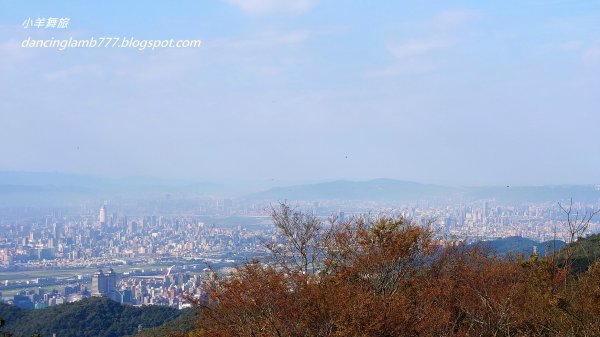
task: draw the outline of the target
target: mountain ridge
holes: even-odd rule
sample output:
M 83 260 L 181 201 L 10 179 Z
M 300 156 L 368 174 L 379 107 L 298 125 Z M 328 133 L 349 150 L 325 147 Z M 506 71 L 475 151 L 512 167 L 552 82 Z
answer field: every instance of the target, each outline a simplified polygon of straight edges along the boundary
M 337 180 L 328 182 L 299 185 L 274 187 L 267 190 L 250 194 L 244 197 L 248 199 L 305 200 L 375 200 L 398 201 L 417 201 L 423 199 L 446 199 L 453 198 L 467 201 L 471 200 L 494 199 L 501 201 L 518 201 L 523 202 L 556 201 L 565 200 L 572 198 L 578 201 L 595 201 L 600 200 L 600 190 L 594 185 L 557 185 L 535 186 L 519 186 L 513 187 L 507 186 L 469 187 L 455 187 L 384 178 L 365 181 L 359 181 Z
M 464 201 L 494 199 L 499 202 L 524 202 L 563 201 L 572 198 L 577 201 L 587 202 L 600 200 L 600 185 L 552 185 L 530 186 L 449 186 L 388 178 L 379 178 L 368 180 L 336 180 L 312 183 L 275 186 L 270 183 L 242 183 L 236 184 L 169 180 L 139 177 L 106 177 L 61 173 L 0 171 L 0 205 L 27 204 L 28 199 L 41 203 L 48 201 L 61 202 L 77 200 L 81 198 L 110 199 L 115 196 L 136 197 L 163 197 L 168 194 L 184 196 L 206 196 L 247 200 L 296 200 L 317 201 L 321 200 L 380 201 L 409 201 L 450 199 Z

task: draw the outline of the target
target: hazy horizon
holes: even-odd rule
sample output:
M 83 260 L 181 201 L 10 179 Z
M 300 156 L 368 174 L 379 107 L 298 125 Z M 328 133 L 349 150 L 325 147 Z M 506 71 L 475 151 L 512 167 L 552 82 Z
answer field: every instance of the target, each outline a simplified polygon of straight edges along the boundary
M 108 181 L 125 185 L 130 184 L 153 184 L 169 186 L 181 186 L 201 184 L 220 186 L 226 186 L 243 185 L 272 188 L 273 187 L 287 187 L 318 184 L 324 184 L 338 182 L 350 182 L 391 181 L 451 187 L 472 187 L 476 188 L 497 187 L 537 187 L 566 186 L 600 186 L 599 182 L 576 183 L 532 184 L 526 184 L 508 185 L 502 184 L 458 185 L 446 183 L 440 183 L 407 179 L 384 177 L 376 177 L 361 179 L 349 179 L 337 178 L 316 180 L 302 179 L 283 179 L 279 180 L 273 179 L 214 179 L 212 180 L 176 177 L 162 177 L 135 175 L 104 175 L 85 173 L 77 173 L 50 171 L 12 171 L 0 170 L 0 185 L 8 184 L 6 176 L 16 175 L 21 181 L 25 181 L 29 177 L 33 178 L 24 185 L 38 185 L 35 180 L 42 181 L 51 181 L 59 176 L 67 179 L 75 177 L 83 179 L 87 179 L 103 181 Z M 17 183 L 14 185 L 21 185 Z
M 183 1 L 176 3 L 86 3 L 0 0 L 0 171 L 58 172 L 98 176 L 140 177 L 201 182 L 275 182 L 282 184 L 384 178 L 452 186 L 500 186 L 598 184 L 600 175 L 600 102 L 600 1 L 460 1 L 381 3 L 376 6 L 356 1 L 282 0 Z M 111 48 L 66 49 L 22 48 L 22 40 L 84 38 L 105 36 L 132 37 L 138 39 L 202 39 L 200 48 L 143 50 Z M 71 18 L 68 30 L 23 28 L 25 19 L 51 16 Z

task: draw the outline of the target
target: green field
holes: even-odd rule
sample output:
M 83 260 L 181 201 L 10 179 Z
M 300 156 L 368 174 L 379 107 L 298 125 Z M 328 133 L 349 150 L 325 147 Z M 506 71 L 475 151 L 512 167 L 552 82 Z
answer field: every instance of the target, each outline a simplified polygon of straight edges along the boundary
M 58 285 L 53 285 L 55 286 L 45 286 L 39 287 L 31 286 L 16 288 L 8 290 L 3 291 L 1 292 L 3 297 L 10 297 L 15 295 L 22 291 L 27 290 L 34 290 L 40 288 L 44 289 L 47 293 L 55 289 L 59 290 L 63 287 Z M 85 285 L 89 290 L 91 287 L 91 283 L 84 283 L 84 287 Z
M 7 280 L 10 282 L 22 281 L 26 281 L 38 278 L 72 278 L 78 275 L 88 276 L 95 272 L 99 268 L 79 268 L 75 269 L 53 269 L 33 271 L 0 272 L 0 284 Z M 172 265 L 151 265 L 146 264 L 142 265 L 127 265 L 111 266 L 118 273 L 122 273 L 138 269 L 148 270 L 157 269 L 164 269 L 169 267 Z M 40 288 L 36 285 L 31 284 L 20 287 L 3 290 L 0 289 L 2 296 L 12 296 L 21 291 Z M 41 286 L 47 291 L 51 291 L 53 289 L 61 289 L 62 285 Z M 89 288 L 91 284 L 86 284 Z M 106 267 L 102 269 L 107 269 Z
M 48 277 L 65 278 L 74 277 L 78 275 L 90 275 L 99 268 L 79 268 L 77 269 L 53 269 L 33 271 L 0 272 L 0 282 L 5 280 L 14 281 L 25 281 L 37 278 L 44 278 Z M 119 266 L 111 266 L 116 272 L 121 273 L 138 269 L 150 270 L 153 269 L 162 269 L 170 267 L 171 265 L 123 265 Z

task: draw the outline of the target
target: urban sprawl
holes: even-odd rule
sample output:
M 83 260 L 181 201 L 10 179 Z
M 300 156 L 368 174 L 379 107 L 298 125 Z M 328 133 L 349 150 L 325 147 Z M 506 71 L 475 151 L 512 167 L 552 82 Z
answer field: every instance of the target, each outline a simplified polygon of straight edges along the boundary
M 141 215 L 125 214 L 109 203 L 94 209 L 66 213 L 58 212 L 42 216 L 20 215 L 19 211 L 7 212 L 0 220 L 0 288 L 0 300 L 25 308 L 42 308 L 95 296 L 109 297 L 118 302 L 136 305 L 163 305 L 182 309 L 191 305 L 187 299 L 201 299 L 205 296 L 203 284 L 219 273 L 226 274 L 236 265 L 268 253 L 265 243 L 284 240 L 276 232 L 268 213 L 268 203 L 247 204 L 226 199 L 209 202 L 195 213 L 173 211 Z M 430 226 L 439 242 L 462 240 L 468 242 L 518 236 L 543 241 L 562 238 L 565 233 L 565 212 L 555 203 L 515 205 L 500 204 L 491 199 L 477 202 L 454 204 L 424 201 L 412 204 L 383 204 L 375 202 L 298 202 L 293 205 L 299 209 L 321 217 L 325 226 L 331 218 L 343 222 L 356 216 L 385 215 L 404 217 L 424 226 Z M 574 203 L 573 210 L 583 214 L 599 206 Z M 600 223 L 592 221 L 587 234 L 600 232 Z

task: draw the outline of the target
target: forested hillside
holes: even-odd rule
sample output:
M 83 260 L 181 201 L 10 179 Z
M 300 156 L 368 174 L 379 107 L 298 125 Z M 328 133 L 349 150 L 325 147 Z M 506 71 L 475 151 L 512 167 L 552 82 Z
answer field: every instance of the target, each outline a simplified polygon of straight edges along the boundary
M 571 241 L 556 252 L 550 250 L 540 254 L 502 256 L 478 245 L 467 246 L 460 242 L 441 245 L 434 239 L 431 231 L 406 219 L 385 217 L 357 218 L 325 225 L 311 213 L 303 213 L 283 204 L 272 211 L 273 220 L 284 240 L 267 244 L 272 254 L 268 263 L 255 260 L 239 266 L 233 274 L 217 276 L 207 283 L 208 300 L 194 303 L 196 310 L 179 311 L 163 307 L 134 308 L 99 298 L 33 311 L 0 304 L 0 315 L 7 321 L 3 331 L 26 337 L 38 332 L 43 336 L 116 336 L 135 335 L 141 337 L 176 336 L 498 336 L 599 336 L 600 329 L 600 235 L 594 235 Z M 531 242 L 513 238 L 496 243 L 503 248 L 529 246 Z M 571 227 L 571 238 L 577 238 L 585 226 Z M 137 332 L 140 323 L 144 329 Z
M 441 246 L 433 239 L 430 231 L 407 220 L 382 217 L 371 219 L 361 218 L 325 226 L 313 216 L 282 205 L 272 213 L 276 226 L 287 241 L 271 244 L 274 264 L 265 264 L 257 260 L 239 267 L 233 275 L 216 279 L 212 285 L 210 301 L 195 304 L 203 318 L 191 336 L 594 336 L 600 335 L 600 266 L 597 257 L 599 238 L 595 236 L 570 242 L 560 252 L 518 257 L 501 257 L 477 246 L 466 246 L 460 243 Z M 575 239 L 586 226 L 566 226 Z
M 178 310 L 166 307 L 155 306 L 137 307 L 122 305 L 106 298 L 92 298 L 77 302 L 60 305 L 40 310 L 27 310 L 0 303 L 0 315 L 5 321 L 5 325 L 1 331 L 11 333 L 15 336 L 30 336 L 37 333 L 43 336 L 52 336 L 52 334 L 62 337 L 118 337 L 135 334 L 140 324 L 145 328 L 155 327 L 176 318 L 182 313 Z

